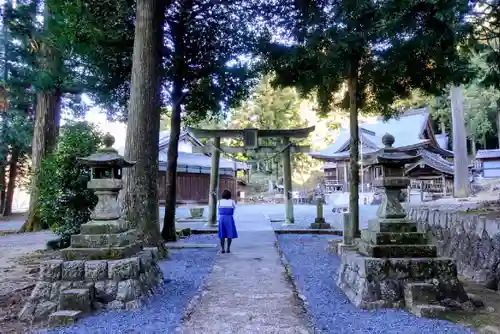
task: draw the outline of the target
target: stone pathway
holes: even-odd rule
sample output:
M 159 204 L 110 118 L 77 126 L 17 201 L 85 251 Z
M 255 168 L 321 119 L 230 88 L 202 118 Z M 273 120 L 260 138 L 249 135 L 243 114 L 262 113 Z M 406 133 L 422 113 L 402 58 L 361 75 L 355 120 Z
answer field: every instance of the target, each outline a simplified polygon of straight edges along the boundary
M 249 207 L 238 207 L 236 213 L 236 222 L 239 234 L 239 238 L 233 241 L 232 249 L 230 254 L 218 254 L 213 271 L 206 283 L 200 298 L 190 316 L 176 332 L 185 334 L 206 333 L 225 333 L 229 334 L 244 333 L 292 333 L 303 334 L 310 333 L 305 316 L 301 307 L 297 304 L 291 284 L 287 281 L 284 268 L 275 245 L 276 238 L 269 222 L 262 213 L 256 212 Z

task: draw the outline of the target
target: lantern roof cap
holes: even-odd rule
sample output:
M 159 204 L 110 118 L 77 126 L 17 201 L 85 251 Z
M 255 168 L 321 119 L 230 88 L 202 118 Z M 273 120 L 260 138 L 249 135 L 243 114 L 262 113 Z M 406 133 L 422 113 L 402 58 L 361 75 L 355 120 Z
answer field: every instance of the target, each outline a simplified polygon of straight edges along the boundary
M 134 166 L 135 162 L 126 160 L 124 157 L 119 154 L 117 150 L 112 147 L 116 139 L 109 133 L 104 135 L 103 140 L 104 147 L 100 149 L 96 152 L 87 157 L 79 158 L 76 160 L 82 165 L 92 167 L 101 167 L 105 166 L 110 167 L 118 167 L 123 168 Z
M 415 161 L 420 158 L 420 155 L 410 155 L 398 149 L 393 147 L 395 140 L 394 136 L 388 133 L 386 133 L 381 140 L 384 145 L 384 147 L 370 155 L 366 160 L 365 164 L 369 165 L 382 164 L 396 164 L 404 166 L 404 165 Z

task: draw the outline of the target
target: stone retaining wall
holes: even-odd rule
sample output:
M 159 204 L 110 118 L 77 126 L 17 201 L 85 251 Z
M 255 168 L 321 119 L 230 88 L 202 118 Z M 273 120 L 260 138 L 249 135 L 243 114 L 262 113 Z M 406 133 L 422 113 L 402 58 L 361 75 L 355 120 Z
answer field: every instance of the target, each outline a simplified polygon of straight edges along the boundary
M 492 218 L 492 215 L 480 214 L 472 212 L 460 211 L 455 208 L 431 207 L 415 207 L 408 210 L 409 217 L 417 222 L 419 230 L 427 233 L 433 243 L 437 246 L 439 255 L 455 259 L 458 271 L 461 275 L 480 283 L 491 289 L 500 290 L 500 219 Z

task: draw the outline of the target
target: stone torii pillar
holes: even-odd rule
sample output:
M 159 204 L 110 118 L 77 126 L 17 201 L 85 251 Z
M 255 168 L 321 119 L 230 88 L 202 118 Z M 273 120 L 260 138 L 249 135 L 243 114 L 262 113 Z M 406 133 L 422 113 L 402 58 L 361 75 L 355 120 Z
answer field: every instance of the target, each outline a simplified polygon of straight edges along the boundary
M 217 226 L 217 206 L 220 174 L 219 173 L 220 151 L 220 146 L 221 138 L 216 136 L 213 140 L 213 144 L 211 162 L 212 165 L 210 173 L 210 178 L 209 201 L 209 206 L 208 225 L 213 227 Z
M 293 200 L 292 195 L 292 186 L 291 161 L 290 142 L 290 138 L 284 137 L 282 141 L 284 148 L 282 153 L 283 169 L 283 175 L 284 179 L 283 181 L 284 189 L 285 211 L 285 224 L 289 225 L 294 224 Z

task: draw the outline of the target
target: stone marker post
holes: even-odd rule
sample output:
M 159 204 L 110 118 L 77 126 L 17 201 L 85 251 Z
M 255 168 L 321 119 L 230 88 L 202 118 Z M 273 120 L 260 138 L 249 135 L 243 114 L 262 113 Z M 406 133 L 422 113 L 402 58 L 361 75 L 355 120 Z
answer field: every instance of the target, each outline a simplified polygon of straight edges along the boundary
M 143 300 L 151 294 L 161 281 L 163 276 L 157 264 L 158 248 L 142 248 L 136 231 L 131 223 L 121 218 L 121 214 L 117 200 L 118 193 L 122 187 L 122 168 L 134 166 L 134 162 L 127 161 L 112 148 L 115 139 L 108 133 L 103 140 L 106 147 L 88 157 L 78 159 L 79 163 L 90 168 L 90 179 L 87 187 L 94 190 L 99 200 L 91 215 L 91 221 L 81 225 L 81 234 L 71 235 L 71 246 L 61 251 L 63 260 L 52 260 L 41 263 L 40 270 L 40 279 L 33 290 L 29 299 L 18 316 L 20 320 L 40 321 L 49 319 L 49 324 L 54 326 L 73 322 L 82 315 L 101 308 L 114 309 L 131 309 L 140 306 Z
M 463 103 L 463 96 L 461 88 L 457 86 L 451 86 L 450 95 L 452 115 L 454 165 L 454 197 L 459 198 L 467 198 L 470 194 L 469 176 L 468 167 L 469 163 L 467 155 L 467 135 L 465 125 Z
M 330 229 L 330 224 L 326 223 L 323 212 L 323 199 L 320 195 L 316 197 L 317 200 L 316 205 L 317 217 L 315 218 L 315 222 L 311 224 L 310 228 L 313 229 Z
M 354 243 L 355 232 L 356 232 L 354 228 L 354 224 L 351 223 L 350 214 L 349 212 L 345 212 L 342 214 L 343 222 L 343 244 L 347 246 L 353 245 Z

